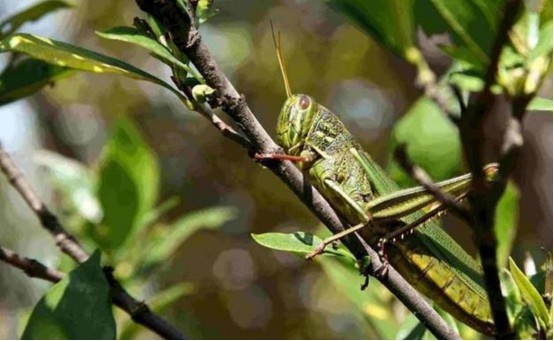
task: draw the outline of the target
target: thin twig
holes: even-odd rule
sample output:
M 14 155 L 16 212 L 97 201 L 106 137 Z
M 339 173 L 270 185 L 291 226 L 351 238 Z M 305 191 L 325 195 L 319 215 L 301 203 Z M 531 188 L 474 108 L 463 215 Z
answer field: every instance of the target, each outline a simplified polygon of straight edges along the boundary
M 74 236 L 73 236 L 63 227 L 58 219 L 47 207 L 42 201 L 23 175 L 16 166 L 8 154 L 0 144 L 0 169 L 6 177 L 11 185 L 17 190 L 28 205 L 33 211 L 41 223 L 42 227 L 52 234 L 59 248 L 78 263 L 82 263 L 88 259 L 89 255 Z M 185 339 L 184 335 L 174 327 L 151 311 L 145 303 L 138 301 L 128 294 L 120 284 L 112 277 L 106 276 L 110 285 L 112 300 L 116 305 L 128 313 L 134 321 L 146 327 L 166 339 Z
M 139 7 L 160 21 L 169 32 L 175 44 L 190 60 L 200 72 L 205 79 L 207 84 L 214 89 L 219 96 L 224 110 L 243 131 L 254 147 L 254 151 L 262 154 L 279 152 L 281 148 L 274 142 L 256 118 L 249 107 L 244 96 L 240 95 L 226 76 L 203 43 L 199 34 L 195 27 L 190 25 L 193 21 L 188 13 L 181 10 L 174 0 L 136 0 Z M 334 234 L 344 230 L 343 224 L 328 203 L 314 187 L 307 185 L 300 171 L 291 163 L 286 160 L 263 163 L 288 186 L 298 197 Z M 388 273 L 381 282 L 402 301 L 429 329 L 438 339 L 459 338 L 459 336 L 445 325 L 440 317 L 419 294 L 391 266 Z M 378 267 L 382 264 L 376 251 L 371 247 L 366 249 L 354 236 L 349 236 L 342 240 L 349 250 L 360 260 L 367 253 L 374 261 L 373 265 Z
M 492 86 L 495 84 L 502 50 L 509 37 L 509 32 L 514 24 L 522 2 L 522 0 L 509 0 L 506 4 L 501 21 L 499 24 L 497 36 L 494 42 L 490 56 L 490 63 L 486 71 L 484 79 L 485 83 L 483 88 L 470 103 L 460 122 L 460 127 L 462 139 L 466 152 L 466 157 L 470 168 L 474 174 L 474 183 L 477 191 L 486 191 L 487 188 L 485 175 L 482 168 L 484 163 L 482 159 L 481 149 L 484 133 L 482 129 L 482 125 L 487 116 L 491 115 L 491 109 L 496 97 L 492 92 Z
M 0 144 L 0 169 L 12 186 L 18 191 L 21 196 L 36 215 L 44 228 L 53 236 L 59 248 L 65 253 L 79 263 L 86 261 L 90 257 L 77 240 L 72 236 L 63 228 L 55 215 L 53 215 L 40 199 L 36 193 L 13 162 L 7 153 Z
M 117 306 L 126 311 L 131 311 L 130 315 L 135 322 L 145 326 L 150 330 L 154 331 L 160 328 L 160 326 L 164 326 L 163 329 L 169 330 L 173 328 L 167 322 L 151 312 L 149 308 L 145 303 L 137 301 L 128 294 L 122 287 L 118 281 L 114 279 L 111 269 L 109 268 L 104 271 L 110 287 L 113 303 Z M 0 246 L 0 260 L 21 270 L 30 277 L 35 278 L 39 278 L 54 283 L 58 282 L 66 275 L 56 269 L 52 269 L 35 260 L 24 257 L 6 248 Z M 175 339 L 177 335 L 169 334 L 165 337 L 171 339 Z
M 210 121 L 211 124 L 225 137 L 230 139 L 235 142 L 239 144 L 248 150 L 253 150 L 254 148 L 253 144 L 245 137 L 223 121 L 210 107 L 203 103 L 199 103 L 193 100 L 193 96 L 191 88 L 188 86 L 179 84 L 175 79 L 175 82 L 178 86 L 192 102 L 194 106 L 194 110 Z
M 455 197 L 443 191 L 436 185 L 428 174 L 419 166 L 414 164 L 407 154 L 405 144 L 401 144 L 396 147 L 394 154 L 395 159 L 404 170 L 415 180 L 424 187 L 439 201 L 471 225 L 473 219 L 467 209 L 460 205 L 460 204 Z
M 506 4 L 501 20 L 498 27 L 497 35 L 490 54 L 490 63 L 486 71 L 484 88 L 470 102 L 467 109 L 462 115 L 459 123 L 460 133 L 468 164 L 473 175 L 472 188 L 468 196 L 468 200 L 474 219 L 474 229 L 484 274 L 484 280 L 497 332 L 497 338 L 514 338 L 515 334 L 509 322 L 504 298 L 501 291 L 496 251 L 497 247 L 497 242 L 494 230 L 495 211 L 499 200 L 506 187 L 507 175 L 512 171 L 505 169 L 506 164 L 501 161 L 499 171 L 501 180 L 490 187 L 487 183 L 486 175 L 483 170 L 484 165 L 482 151 L 485 132 L 484 127 L 485 118 L 492 114 L 492 108 L 496 98 L 492 92 L 491 87 L 495 83 L 502 49 L 508 40 L 510 31 L 516 20 L 522 1 L 518 0 L 509 0 Z
M 246 138 L 236 131 L 217 116 L 213 111 L 213 110 L 203 103 L 200 103 L 195 106 L 196 111 L 200 113 L 208 119 L 217 130 L 219 130 L 222 135 L 223 136 L 239 144 L 243 147 L 248 150 L 253 150 L 254 148 L 253 144 Z
M 406 55 L 407 61 L 411 63 L 416 68 L 417 76 L 415 83 L 423 92 L 426 96 L 434 102 L 439 108 L 452 122 L 457 123 L 459 119 L 459 114 L 452 110 L 447 98 L 443 94 L 437 80 L 436 74 L 432 71 L 424 57 L 418 49 L 412 47 Z
M 15 252 L 4 247 L 0 246 L 0 260 L 17 268 L 21 270 L 28 276 L 34 278 L 38 278 L 49 281 L 55 283 L 61 280 L 64 276 L 64 274 L 58 270 L 49 268 L 36 260 L 21 256 Z

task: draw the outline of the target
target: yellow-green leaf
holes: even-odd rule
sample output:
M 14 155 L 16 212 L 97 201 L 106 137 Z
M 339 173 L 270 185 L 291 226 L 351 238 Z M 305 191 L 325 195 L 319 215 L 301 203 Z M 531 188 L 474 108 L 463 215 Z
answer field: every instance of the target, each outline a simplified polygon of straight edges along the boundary
M 541 326 L 545 330 L 550 330 L 552 323 L 552 319 L 544 302 L 540 294 L 527 277 L 516 265 L 511 257 L 509 260 L 509 268 L 513 278 L 521 293 L 522 297 L 529 305 L 531 310 Z
M 316 247 L 322 243 L 322 240 L 316 236 L 312 234 L 304 232 L 295 232 L 293 233 L 275 233 L 251 234 L 253 239 L 259 244 L 268 248 L 283 251 L 305 254 L 314 251 Z M 327 246 L 322 254 L 330 254 L 344 256 L 352 258 L 353 256 L 345 250 L 339 249 L 335 249 L 331 246 Z
M 122 41 L 140 46 L 146 49 L 154 56 L 166 64 L 180 68 L 181 70 L 194 76 L 199 82 L 203 82 L 202 77 L 193 70 L 185 63 L 176 58 L 168 49 L 155 40 L 150 37 L 145 35 L 135 28 L 131 27 L 116 27 L 103 31 L 97 31 L 96 34 L 105 39 Z
M 115 58 L 100 54 L 93 51 L 69 44 L 38 36 L 29 34 L 15 34 L 4 39 L 0 43 L 0 53 L 9 51 L 22 53 L 54 65 L 87 72 L 113 74 L 125 76 L 130 78 L 152 82 L 162 86 L 168 89 L 178 96 L 184 103 L 188 103 L 185 97 L 174 88 L 167 83 L 151 74 Z

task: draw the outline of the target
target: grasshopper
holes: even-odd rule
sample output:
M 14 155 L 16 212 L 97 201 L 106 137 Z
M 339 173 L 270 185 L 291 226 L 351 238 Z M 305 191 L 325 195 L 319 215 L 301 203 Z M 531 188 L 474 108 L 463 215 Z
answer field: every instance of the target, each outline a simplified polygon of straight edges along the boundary
M 488 299 L 482 281 L 482 271 L 474 259 L 447 234 L 434 219 L 445 209 L 431 194 L 422 187 L 401 190 L 398 186 L 364 150 L 335 114 L 315 101 L 311 96 L 291 93 L 280 45 L 280 39 L 273 34 L 274 42 L 288 98 L 280 111 L 277 127 L 277 141 L 286 154 L 258 154 L 255 158 L 289 160 L 295 162 L 309 181 L 328 201 L 341 218 L 350 228 L 324 241 L 307 259 L 322 252 L 325 246 L 353 232 L 358 232 L 371 245 L 378 245 L 385 264 L 389 263 L 413 286 L 459 320 L 487 335 L 493 335 L 494 327 Z M 467 193 L 471 179 L 470 174 L 437 183 L 439 188 L 461 200 Z M 490 180 L 498 170 L 494 164 L 484 168 Z M 385 254 L 383 246 L 390 243 Z M 425 211 L 430 205 L 435 208 Z

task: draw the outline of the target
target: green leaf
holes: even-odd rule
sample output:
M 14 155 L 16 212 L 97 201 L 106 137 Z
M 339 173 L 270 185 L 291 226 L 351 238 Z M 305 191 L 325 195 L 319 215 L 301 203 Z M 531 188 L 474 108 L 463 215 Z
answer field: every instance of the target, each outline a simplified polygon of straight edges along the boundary
M 167 88 L 175 94 L 187 105 L 188 101 L 180 92 L 162 80 L 146 72 L 120 60 L 107 56 L 79 47 L 35 35 L 25 34 L 15 34 L 4 39 L 0 43 L 0 52 L 6 52 L 10 51 L 22 53 L 43 61 L 62 67 L 88 72 L 113 74 L 120 75 L 135 79 L 149 81 Z
M 502 268 L 506 266 L 506 263 L 511 251 L 512 246 L 517 230 L 517 224 L 519 213 L 519 190 L 513 182 L 509 182 L 505 192 L 501 198 L 497 206 L 495 216 L 495 232 L 498 242 L 497 255 L 499 266 Z
M 71 5 L 63 1 L 55 0 L 51 0 L 38 3 L 3 20 L 0 24 L 0 40 L 13 33 L 23 25 L 28 22 L 35 21 L 48 14 L 58 10 L 71 7 Z
M 31 95 L 47 85 L 51 85 L 56 81 L 71 75 L 71 70 L 60 66 L 49 64 L 43 61 L 29 58 L 19 58 L 12 62 L 5 68 L 0 76 L 0 106 Z
M 153 298 L 148 300 L 148 305 L 153 312 L 157 313 L 161 313 L 180 298 L 194 293 L 195 287 L 193 283 L 181 282 L 157 293 Z M 131 319 L 127 319 L 124 323 L 121 329 L 118 339 L 125 340 L 136 339 L 138 334 L 143 328 Z
M 484 85 L 483 75 L 475 70 L 454 71 L 448 74 L 448 83 L 454 85 L 462 90 L 473 92 L 478 92 L 483 89 Z
M 523 307 L 520 292 L 511 274 L 507 268 L 502 268 L 500 272 L 501 287 L 506 299 L 506 303 L 507 311 L 509 318 L 513 319 L 517 314 L 519 314 Z
M 295 253 L 306 254 L 311 252 L 322 243 L 322 240 L 312 234 L 304 232 L 295 232 L 293 233 L 275 233 L 251 234 L 252 238 L 259 244 L 268 248 L 282 251 L 286 251 Z M 342 249 L 335 249 L 331 246 L 327 246 L 322 254 L 322 255 L 329 254 L 339 256 L 345 256 L 349 258 L 353 257 L 350 253 Z
M 448 26 L 448 31 L 451 35 L 455 44 L 450 46 L 451 50 L 461 50 L 456 54 L 465 56 L 465 60 L 479 67 L 485 67 L 489 61 L 489 56 L 496 33 L 496 28 L 501 14 L 500 5 L 504 2 L 499 0 L 489 1 L 475 0 L 461 1 L 439 0 L 419 0 L 422 1 L 431 1 L 437 12 Z M 425 17 L 420 17 L 418 23 L 428 19 Z
M 192 70 L 189 66 L 178 59 L 165 47 L 157 41 L 139 31 L 135 28 L 131 27 L 117 27 L 104 31 L 97 31 L 96 34 L 105 39 L 122 41 L 140 46 L 148 50 L 154 56 L 166 64 L 171 66 L 178 67 L 186 73 L 190 73 L 201 82 L 203 82 L 202 77 Z
M 544 302 L 540 294 L 523 272 L 518 268 L 514 261 L 510 257 L 509 262 L 509 268 L 513 278 L 517 285 L 521 293 L 523 299 L 528 303 L 533 314 L 537 319 L 543 330 L 550 330 L 552 323 L 552 319 Z
M 536 97 L 534 97 L 530 102 L 527 107 L 526 110 L 531 111 L 548 111 L 552 112 L 553 110 L 553 100 L 548 98 Z
M 554 296 L 553 295 L 553 267 L 552 252 L 548 251 L 550 252 L 546 252 L 546 256 L 547 258 L 544 265 L 543 264 L 544 272 L 544 292 L 543 290 L 544 295 L 548 295 L 550 297 Z M 551 310 L 552 310 L 552 305 L 550 306 Z
M 63 194 L 64 199 L 67 198 L 71 204 L 71 206 L 79 212 L 81 216 L 92 222 L 97 223 L 102 219 L 102 210 L 95 194 L 95 184 L 96 180 L 95 175 L 84 165 L 72 159 L 67 158 L 62 155 L 44 150 L 37 152 L 35 159 L 36 163 L 42 168 L 46 170 L 49 179 L 53 186 Z
M 63 280 L 51 287 L 35 307 L 23 333 L 22 339 L 114 339 L 116 335 L 116 327 L 112 312 L 110 291 L 109 286 L 104 276 L 100 263 L 100 252 L 96 251 L 90 258 L 68 274 Z
M 231 207 L 214 207 L 209 209 L 200 210 L 187 214 L 180 218 L 169 226 L 153 231 L 148 252 L 144 257 L 142 264 L 143 268 L 147 270 L 150 267 L 155 266 L 161 262 L 168 259 L 186 239 L 201 229 L 217 229 L 227 222 L 235 219 L 238 213 L 236 209 Z
M 143 220 L 140 224 L 139 229 L 146 228 L 150 225 L 155 223 L 165 214 L 169 211 L 174 208 L 178 205 L 180 201 L 179 197 L 175 196 L 165 201 L 161 204 L 155 208 L 151 210 L 145 215 Z
M 458 334 L 460 334 L 460 329 L 458 328 L 458 324 L 455 318 L 449 313 L 443 309 L 435 303 L 434 302 L 433 307 L 441 317 L 444 321 L 452 330 Z M 435 339 L 434 336 L 433 339 Z
M 392 133 L 392 142 L 393 148 L 400 143 L 406 143 L 408 154 L 413 161 L 427 171 L 434 180 L 443 180 L 460 174 L 462 169 L 460 160 L 462 156 L 461 145 L 457 128 L 434 103 L 426 97 L 422 97 L 412 105 L 408 112 L 395 126 Z M 389 165 L 389 173 L 393 179 L 403 187 L 412 185 L 413 181 L 394 160 L 391 154 Z
M 192 283 L 188 282 L 182 282 L 174 285 L 166 289 L 159 292 L 153 297 L 148 301 L 149 305 L 152 310 L 156 312 L 162 312 L 170 307 L 175 301 L 184 296 L 190 295 L 196 292 L 196 285 Z
M 532 50 L 529 57 L 530 61 L 532 61 L 537 58 L 544 55 L 551 55 L 553 48 L 553 37 L 552 35 L 553 25 L 552 21 L 548 21 L 541 26 L 538 37 L 538 42 L 536 46 Z
M 421 323 L 413 314 L 409 314 L 404 320 L 401 325 L 394 329 L 395 334 L 392 339 L 401 340 L 422 340 L 435 339 L 431 333 L 427 332 L 427 330 Z
M 100 178 L 98 194 L 104 215 L 103 223 L 107 228 L 93 230 L 93 237 L 103 246 L 111 250 L 115 249 L 123 243 L 130 233 L 134 233 L 144 220 L 146 214 L 150 212 L 157 200 L 159 181 L 159 170 L 156 157 L 151 149 L 146 143 L 137 129 L 130 120 L 121 119 L 116 125 L 104 150 L 99 170 Z
M 414 11 L 414 0 L 325 0 L 329 5 L 343 14 L 367 33 L 374 37 L 377 41 L 404 58 L 406 50 L 414 46 L 415 32 L 415 27 L 413 15 Z
M 205 22 L 209 19 L 214 16 L 218 13 L 218 10 L 213 8 L 213 0 L 199 0 L 197 4 L 196 10 L 195 14 L 200 24 L 204 23 Z
M 425 333 L 427 330 L 425 326 L 420 322 L 419 322 L 410 332 L 405 339 L 406 340 L 421 340 L 426 339 L 425 337 Z
M 197 102 L 202 103 L 213 97 L 215 94 L 215 90 L 209 86 L 204 84 L 200 84 L 193 87 L 192 92 L 194 98 Z
M 425 326 L 420 322 L 417 322 L 416 324 L 409 332 L 406 336 L 402 338 L 404 340 L 425 340 L 429 339 L 426 335 L 427 330 Z M 397 335 L 397 339 L 401 339 L 400 338 Z M 402 332 L 401 330 L 399 334 Z

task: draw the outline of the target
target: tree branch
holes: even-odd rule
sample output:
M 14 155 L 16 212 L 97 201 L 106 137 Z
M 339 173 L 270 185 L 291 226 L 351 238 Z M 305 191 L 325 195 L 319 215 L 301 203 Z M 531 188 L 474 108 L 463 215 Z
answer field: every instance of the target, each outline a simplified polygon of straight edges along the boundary
M 61 224 L 56 216 L 50 211 L 27 181 L 11 159 L 8 153 L 7 153 L 0 144 L 0 170 L 5 175 L 9 182 L 19 193 L 38 218 L 42 225 L 54 238 L 59 248 L 78 263 L 82 263 L 88 259 L 89 255 L 81 245 Z M 134 321 L 144 326 L 164 338 L 169 339 L 185 339 L 184 335 L 162 318 L 151 311 L 145 303 L 138 301 L 131 296 L 111 275 L 106 275 L 111 290 L 112 302 L 130 315 Z M 10 259 L 9 254 L 2 256 L 2 260 L 13 262 L 17 260 L 13 255 Z M 22 263 L 20 258 L 20 265 L 30 264 L 27 261 Z
M 490 63 L 486 71 L 484 88 L 470 102 L 467 109 L 462 114 L 459 125 L 462 142 L 469 167 L 473 175 L 472 188 L 468 196 L 468 200 L 474 221 L 472 225 L 474 229 L 476 241 L 479 251 L 484 274 L 484 280 L 497 332 L 497 338 L 511 338 L 516 337 L 509 322 L 504 298 L 501 291 L 496 251 L 497 247 L 497 242 L 494 230 L 495 213 L 498 202 L 506 187 L 507 179 L 513 167 L 506 168 L 508 160 L 501 156 L 499 171 L 501 180 L 491 186 L 487 185 L 486 175 L 483 170 L 483 144 L 485 131 L 484 126 L 485 119 L 492 114 L 492 109 L 495 98 L 491 88 L 495 82 L 503 47 L 508 41 L 510 31 L 516 20 L 522 1 L 518 0 L 509 0 L 506 4 L 504 11 L 490 55 Z
M 21 270 L 28 276 L 32 278 L 38 278 L 52 282 L 56 283 L 62 279 L 64 275 L 63 273 L 57 270 L 48 268 L 44 265 L 36 260 L 21 256 L 13 251 L 6 248 L 0 246 L 0 260 L 17 268 Z
M 182 84 L 174 77 L 172 77 L 174 82 L 179 89 L 187 96 L 193 105 L 193 109 L 204 117 L 221 133 L 223 137 L 227 138 L 237 143 L 248 150 L 252 150 L 255 148 L 250 141 L 245 137 L 236 131 L 228 125 L 218 116 L 215 113 L 210 107 L 203 103 L 199 103 L 195 100 L 190 86 Z
M 254 151 L 262 154 L 279 152 L 281 148 L 274 142 L 256 118 L 249 107 L 244 96 L 240 95 L 226 76 L 203 43 L 194 23 L 194 19 L 191 14 L 180 9 L 175 0 L 136 0 L 139 7 L 160 21 L 169 32 L 176 46 L 189 58 L 205 79 L 207 84 L 215 90 L 220 98 L 224 110 L 243 131 L 254 147 Z M 314 187 L 307 185 L 300 171 L 291 163 L 287 161 L 269 161 L 264 164 L 290 188 L 297 196 L 334 234 L 344 230 L 343 224 L 328 203 Z M 451 329 L 418 293 L 391 266 L 386 277 L 378 279 L 404 303 L 437 338 L 446 339 L 460 339 L 459 335 Z M 382 264 L 377 253 L 374 249 L 363 244 L 353 236 L 349 236 L 342 241 L 352 253 L 360 260 L 367 252 L 372 260 L 372 268 L 378 269 Z

